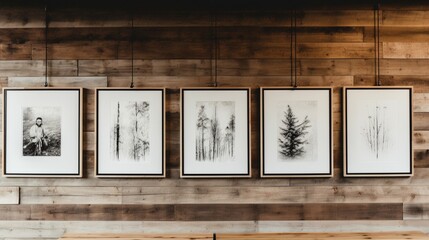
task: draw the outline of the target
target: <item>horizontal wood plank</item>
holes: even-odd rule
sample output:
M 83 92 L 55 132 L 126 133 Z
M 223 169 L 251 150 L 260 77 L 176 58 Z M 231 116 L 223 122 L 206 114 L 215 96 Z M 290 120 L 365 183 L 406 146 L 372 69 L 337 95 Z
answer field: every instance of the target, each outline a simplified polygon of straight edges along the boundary
M 103 87 L 107 87 L 107 77 L 48 77 L 49 86 L 54 87 L 79 87 L 88 88 Z M 9 77 L 7 81 L 9 87 L 38 87 L 42 86 L 45 80 L 45 77 Z M 90 104 L 89 101 L 85 103 Z
M 416 239 L 421 240 L 426 239 L 429 237 L 422 232 L 415 232 L 384 232 L 376 233 L 372 232 L 346 233 L 348 232 L 340 233 L 322 233 L 318 232 L 312 233 L 265 233 L 243 234 L 219 234 L 216 239 L 225 240 L 238 240 L 242 239 L 251 240 L 278 240 L 282 239 L 286 240 L 315 239 L 325 240 L 332 239 L 348 239 L 353 240 L 372 239 L 376 240 L 389 239 Z
M 382 46 L 383 58 L 390 59 L 425 59 L 429 58 L 429 51 L 428 49 L 429 45 L 428 43 L 404 42 L 385 42 L 387 43 L 382 43 Z
M 20 191 L 19 187 L 0 187 L 0 205 L 11 204 L 19 204 L 20 202 Z
M 60 240 L 81 240 L 102 239 L 111 240 L 115 239 L 138 240 L 160 240 L 164 239 L 179 240 L 209 240 L 213 239 L 213 234 L 140 234 L 136 233 L 120 234 L 115 234 L 107 233 L 105 234 L 66 234 L 61 237 Z
M 0 60 L 0 76 L 11 77 L 24 77 L 45 76 L 45 61 L 39 60 Z M 58 76 L 77 76 L 77 60 L 48 60 L 48 77 L 53 75 Z
M 62 221 L 98 221 L 102 220 L 115 221 L 149 221 L 153 220 L 162 221 L 222 221 L 289 220 L 396 220 L 402 219 L 402 215 L 403 207 L 402 203 L 340 203 L 336 204 L 330 203 L 310 203 L 306 204 L 296 203 L 291 204 L 177 204 L 125 204 L 121 205 L 115 204 L 53 204 L 10 205 L 10 214 L 0 216 L 0 220 L 29 220 Z M 5 209 L 1 205 L 0 209 Z

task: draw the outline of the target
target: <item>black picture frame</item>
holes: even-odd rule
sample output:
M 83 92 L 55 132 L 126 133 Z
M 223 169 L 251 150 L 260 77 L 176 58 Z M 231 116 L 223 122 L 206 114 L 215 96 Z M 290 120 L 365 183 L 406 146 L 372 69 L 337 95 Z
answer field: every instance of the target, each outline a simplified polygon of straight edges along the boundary
M 250 108 L 251 96 L 251 89 L 240 87 L 205 87 L 201 88 L 180 88 L 180 137 L 181 143 L 180 152 L 180 174 L 181 178 L 247 178 L 251 177 L 251 146 L 250 142 L 251 124 Z M 191 145 L 191 149 L 187 149 L 187 140 L 194 142 L 188 139 L 196 139 L 196 134 L 192 134 L 187 125 L 196 114 L 196 109 L 199 102 L 213 102 L 217 107 L 218 102 L 229 101 L 234 102 L 234 113 L 236 126 L 240 126 L 239 133 L 234 135 L 237 136 L 235 143 L 240 142 L 240 151 L 236 152 L 234 156 L 238 155 L 242 156 L 237 165 L 241 172 L 232 172 L 224 167 L 220 166 L 218 170 L 202 172 L 198 171 L 187 171 L 187 168 L 193 164 L 191 161 L 196 162 L 196 156 L 191 153 L 196 151 Z M 218 167 L 215 162 L 212 166 Z M 193 94 L 198 96 L 191 97 Z M 189 103 L 187 99 L 189 97 Z
M 343 137 L 344 153 L 343 160 L 344 168 L 343 175 L 346 177 L 408 177 L 413 176 L 414 172 L 413 129 L 413 86 L 396 86 L 364 87 L 352 86 L 354 87 L 343 87 Z M 361 117 L 367 118 L 367 127 L 363 127 L 357 123 Z M 362 143 L 361 136 L 366 136 L 366 145 Z M 364 129 L 375 129 L 377 133 L 372 135 L 370 131 Z M 366 104 L 366 112 L 361 110 L 364 104 Z M 357 130 L 361 133 L 356 134 Z M 372 162 L 368 163 L 369 158 Z M 383 139 L 392 139 L 387 141 Z M 364 157 L 358 155 L 364 155 Z
M 260 105 L 261 111 L 260 115 L 261 145 L 261 166 L 260 173 L 262 178 L 323 178 L 333 177 L 333 143 L 332 108 L 332 93 L 333 91 L 331 87 L 260 87 Z M 289 117 L 293 124 L 304 124 L 304 120 L 307 120 L 307 126 L 302 135 L 301 154 L 291 154 L 287 156 L 280 154 L 279 141 L 281 137 L 279 129 L 287 130 L 283 121 L 287 121 L 284 116 L 285 113 L 290 113 Z
M 2 173 L 4 177 L 82 177 L 82 151 L 83 143 L 82 124 L 83 118 L 82 114 L 83 92 L 83 88 L 76 88 L 72 87 L 68 88 L 53 87 L 45 88 L 9 88 L 3 88 L 3 147 L 2 158 L 3 166 Z M 28 128 L 32 123 L 35 127 L 34 119 L 28 120 L 27 118 L 35 117 L 43 119 L 43 138 L 36 144 L 36 137 L 31 138 L 31 134 L 27 136 L 29 132 Z M 30 146 L 35 148 L 29 150 Z
M 95 101 L 96 105 L 95 118 L 95 144 L 95 164 L 94 173 L 96 177 L 103 178 L 166 178 L 166 165 L 165 114 L 165 98 L 166 88 L 105 88 L 95 88 Z M 150 145 L 156 147 L 155 154 L 151 154 L 144 162 L 140 161 L 140 165 L 136 162 L 125 161 L 122 165 L 112 166 L 108 167 L 110 157 L 106 153 L 100 154 L 101 143 L 105 149 L 108 142 L 101 140 L 99 134 L 105 134 L 106 130 L 100 131 L 100 125 L 106 126 L 109 116 L 100 117 L 102 109 L 110 106 L 100 104 L 109 104 L 109 101 L 129 101 L 142 100 L 149 101 L 150 105 L 149 109 L 151 113 L 156 114 L 155 119 L 149 119 L 149 128 L 148 137 L 150 139 Z M 111 94 L 106 96 L 104 100 L 100 101 L 101 94 Z M 123 95 L 113 95 L 114 93 Z M 101 164 L 106 167 L 101 168 Z M 153 105 L 155 109 L 151 108 Z M 126 172 L 123 168 L 127 169 Z

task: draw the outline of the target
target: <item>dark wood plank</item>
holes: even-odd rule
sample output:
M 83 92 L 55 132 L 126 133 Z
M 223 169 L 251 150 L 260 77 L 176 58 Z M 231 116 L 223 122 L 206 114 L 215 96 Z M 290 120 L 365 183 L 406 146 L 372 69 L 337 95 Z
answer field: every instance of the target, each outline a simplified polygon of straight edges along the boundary
M 181 221 L 244 221 L 267 220 L 386 220 L 398 220 L 402 219 L 402 204 L 396 203 L 379 204 L 361 203 L 334 204 L 328 203 L 307 203 L 305 204 L 174 204 L 150 204 L 138 205 L 130 204 L 117 205 L 96 204 L 98 205 L 75 204 L 65 204 L 50 205 L 46 204 L 28 205 L 12 205 L 8 210 L 8 214 L 1 214 L 0 220 L 34 220 L 57 221 L 80 221 L 84 220 L 93 221 L 97 220 L 114 221 L 170 221 L 174 220 Z

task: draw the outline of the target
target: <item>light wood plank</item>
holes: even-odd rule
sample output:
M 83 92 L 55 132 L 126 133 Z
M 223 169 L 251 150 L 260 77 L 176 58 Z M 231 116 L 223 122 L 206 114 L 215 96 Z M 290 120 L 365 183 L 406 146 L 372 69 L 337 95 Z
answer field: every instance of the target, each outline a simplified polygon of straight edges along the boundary
M 20 202 L 20 192 L 19 187 L 0 187 L 0 205 L 11 204 L 19 204 Z
M 198 60 L 186 59 L 184 60 L 134 60 L 134 72 L 135 76 L 210 76 L 210 60 Z M 102 75 L 113 76 L 131 76 L 131 61 L 127 60 L 79 60 L 79 76 L 98 76 Z
M 10 77 L 45 76 L 45 61 L 39 60 L 0 60 L 0 76 Z M 48 60 L 48 76 L 77 76 L 77 61 L 73 60 Z
M 429 43 L 403 42 L 383 42 L 382 45 L 383 58 L 390 59 L 425 59 L 429 58 Z
M 201 203 L 249 203 L 329 203 L 360 203 L 364 202 L 371 203 L 422 203 L 426 202 L 426 197 L 429 193 L 429 188 L 425 186 L 415 186 L 411 187 L 403 186 L 361 186 L 308 186 L 286 187 L 204 187 L 192 188 L 184 187 L 180 188 L 130 187 L 124 187 L 123 190 L 122 200 L 124 204 L 141 204 L 154 202 L 161 203 L 180 203 L 184 204 Z
M 71 233 L 63 235 L 60 239 L 65 240 L 88 239 L 86 240 L 93 239 L 122 239 L 133 240 L 131 239 L 140 240 L 156 240 L 160 239 L 160 240 L 164 239 L 181 240 L 209 240 L 213 239 L 213 234 L 141 234 L 137 233 L 117 234 L 106 233 L 104 234 L 78 234 L 80 233 L 73 234 Z
M 307 240 L 314 239 L 326 240 L 331 239 L 348 239 L 352 240 L 373 239 L 375 240 L 380 239 L 405 239 L 403 238 L 412 239 L 416 239 L 421 240 L 429 238 L 425 233 L 415 231 L 411 232 L 400 232 L 397 231 L 393 232 L 355 232 L 351 233 L 343 232 L 345 233 L 332 232 L 324 233 L 320 232 L 310 233 L 261 233 L 233 234 L 218 234 L 216 239 L 223 240 L 237 240 L 241 239 L 252 240 L 263 240 L 261 239 L 269 240 L 282 239 L 286 240 L 293 239 L 303 239 Z
M 21 204 L 71 204 L 75 203 L 86 204 L 121 204 L 122 201 L 121 196 L 121 187 L 96 187 L 98 188 L 90 187 L 21 187 L 21 197 L 20 195 Z

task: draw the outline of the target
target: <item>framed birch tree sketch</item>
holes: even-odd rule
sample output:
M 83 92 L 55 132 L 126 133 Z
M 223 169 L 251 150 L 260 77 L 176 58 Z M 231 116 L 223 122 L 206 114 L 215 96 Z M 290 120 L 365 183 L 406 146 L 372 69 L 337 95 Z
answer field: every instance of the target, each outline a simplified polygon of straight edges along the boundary
M 82 177 L 82 88 L 3 88 L 3 175 L 7 177 Z
M 333 173 L 332 128 L 332 109 L 331 105 L 332 93 L 332 88 L 316 88 L 264 87 L 260 89 L 261 103 L 261 177 L 331 177 Z
M 413 150 L 412 146 L 413 128 L 412 121 L 413 117 L 412 102 L 413 87 L 344 87 L 343 91 L 344 125 L 344 176 L 352 177 L 355 176 L 412 176 L 413 172 Z
M 250 177 L 250 88 L 181 88 L 181 177 Z
M 164 111 L 165 107 L 165 89 L 161 88 L 98 88 L 95 90 L 96 104 L 96 158 L 95 175 L 99 177 L 165 177 L 165 115 Z

